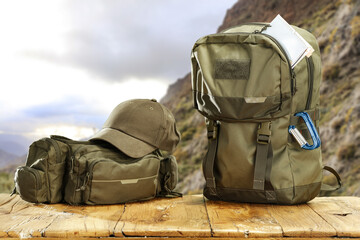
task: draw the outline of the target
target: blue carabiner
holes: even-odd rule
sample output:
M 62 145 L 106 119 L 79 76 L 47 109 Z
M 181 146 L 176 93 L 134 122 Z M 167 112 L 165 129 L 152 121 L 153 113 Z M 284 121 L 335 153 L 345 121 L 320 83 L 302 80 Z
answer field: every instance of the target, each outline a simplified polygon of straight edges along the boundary
M 309 144 L 300 133 L 296 128 L 294 125 L 290 125 L 288 129 L 289 133 L 293 135 L 303 149 L 310 150 L 316 149 L 317 148 L 321 145 L 321 141 L 317 131 L 308 113 L 304 112 L 299 112 L 294 115 L 300 117 L 304 120 L 304 121 L 308 129 L 312 139 L 313 143 L 312 145 Z

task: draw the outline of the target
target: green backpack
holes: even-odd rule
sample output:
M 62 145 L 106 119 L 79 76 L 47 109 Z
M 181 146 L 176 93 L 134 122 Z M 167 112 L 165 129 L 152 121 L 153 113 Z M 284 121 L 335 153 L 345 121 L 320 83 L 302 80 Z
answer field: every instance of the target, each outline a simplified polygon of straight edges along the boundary
M 178 179 L 177 163 L 175 157 L 171 156 L 164 158 L 158 150 L 141 158 L 135 159 L 124 154 L 107 142 L 101 141 L 76 141 L 60 136 L 53 136 L 35 141 L 30 147 L 26 165 L 18 168 L 15 175 L 15 189 L 25 201 L 37 203 L 55 203 L 63 201 L 73 205 L 84 204 L 94 205 L 99 204 L 114 204 L 151 199 L 158 196 L 171 197 L 182 195 L 172 191 L 176 186 Z
M 319 137 L 313 137 L 319 127 L 319 90 L 321 78 L 321 62 L 319 48 L 315 37 L 304 29 L 293 27 L 316 51 L 308 58 L 303 59 L 292 69 L 288 57 L 279 43 L 270 36 L 260 32 L 270 25 L 266 23 L 252 23 L 231 28 L 223 32 L 202 37 L 194 45 L 191 56 L 192 70 L 192 83 L 194 106 L 205 117 L 208 130 L 209 148 L 203 162 L 203 171 L 206 182 L 204 194 L 208 199 L 242 202 L 293 204 L 306 202 L 318 195 L 321 189 L 335 189 L 321 183 L 323 169 Z M 301 148 L 298 142 L 289 133 L 289 129 L 299 131 L 309 143 L 317 144 L 317 148 L 310 150 Z M 332 168 L 324 167 L 336 176 L 340 188 L 340 177 Z

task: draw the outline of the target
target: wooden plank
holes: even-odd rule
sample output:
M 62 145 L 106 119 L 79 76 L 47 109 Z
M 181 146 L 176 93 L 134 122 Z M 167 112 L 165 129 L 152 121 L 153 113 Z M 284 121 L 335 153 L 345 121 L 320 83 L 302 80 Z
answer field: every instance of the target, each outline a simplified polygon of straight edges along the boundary
M 46 228 L 51 220 L 44 209 L 39 205 L 32 204 L 22 200 L 18 195 L 12 197 L 8 197 L 8 201 L 1 201 L 0 212 L 0 236 L 5 237 L 5 235 L 11 237 L 22 237 L 41 236 L 41 231 Z
M 0 237 L 6 237 L 8 236 L 7 231 L 8 228 L 12 226 L 12 225 L 8 224 L 11 219 L 10 214 L 13 208 L 13 207 L 19 199 L 16 195 L 15 195 L 11 197 L 10 198 L 8 194 L 0 194 Z
M 287 206 L 275 205 L 271 205 L 267 206 L 270 213 L 276 220 L 281 226 L 283 231 L 283 235 L 287 237 L 323 237 L 336 236 L 336 232 L 334 228 L 330 225 L 315 212 L 306 204 L 299 205 Z
M 116 226 L 124 211 L 124 207 L 123 203 L 118 205 L 108 205 L 86 206 L 67 206 L 64 210 L 44 231 L 43 236 L 48 237 L 58 237 L 62 238 L 77 237 L 108 237 L 112 235 Z
M 178 237 L 174 238 L 160 237 L 151 237 L 151 240 L 212 240 L 210 239 L 219 240 L 234 240 L 239 238 L 228 238 L 230 237 L 225 238 L 219 237 L 220 238 L 200 237 L 193 238 L 189 237 Z M 87 237 L 77 238 L 80 240 L 127 240 L 125 239 L 134 240 L 146 240 L 149 238 L 143 237 L 133 237 L 129 238 L 125 237 L 107 237 L 101 238 Z M 297 238 L 288 237 L 290 238 L 277 237 L 275 238 L 246 238 L 246 240 L 300 240 L 308 240 L 307 238 L 295 237 Z M 27 240 L 61 240 L 64 238 L 42 238 L 35 237 Z M 331 238 L 325 237 L 327 238 L 314 238 L 317 240 L 340 240 L 343 238 Z M 25 239 L 17 238 L 0 238 L 0 240 L 23 240 Z M 344 240 L 359 240 L 360 238 L 355 238 L 347 239 L 349 238 L 344 238 Z M 75 238 L 69 238 L 72 239 L 77 239 Z
M 342 237 L 360 237 L 360 198 L 354 197 L 322 197 L 320 198 L 316 198 L 308 203 L 309 206 L 331 225 L 336 229 L 337 236 Z
M 23 221 L 23 219 L 16 216 L 14 213 L 15 212 L 19 211 L 27 207 L 24 203 L 26 203 L 17 195 L 15 195 L 11 197 L 9 197 L 9 195 L 7 200 L 3 197 L 4 195 L 2 194 L 2 197 L 0 209 L 0 236 L 3 237 L 9 236 L 8 234 L 8 230 L 12 227 L 18 224 Z
M 186 237 L 184 236 L 198 237 L 211 236 L 210 228 L 202 195 L 188 195 L 181 198 L 163 199 L 156 199 L 149 201 L 127 204 L 125 210 L 123 217 L 121 219 L 122 224 L 118 224 L 115 230 L 115 236 L 122 232 L 126 236 L 149 236 Z
M 59 208 L 64 208 L 64 205 L 58 204 L 49 205 L 43 204 L 37 204 L 29 203 L 20 199 L 14 206 L 13 211 L 10 213 L 11 219 L 8 223 L 12 226 L 7 229 L 7 234 L 11 237 L 29 238 L 30 237 L 41 237 L 44 231 L 52 222 L 58 215 L 58 211 L 53 211 Z
M 16 195 L 10 196 L 10 194 L 2 193 L 0 193 L 0 209 L 1 207 L 1 206 L 10 201 L 16 197 Z
M 54 237 L 69 237 L 74 236 L 97 237 L 108 237 L 113 233 L 114 229 L 124 210 L 124 205 L 94 206 L 71 206 L 64 204 L 34 204 L 21 200 L 18 195 L 12 200 L 7 202 L 0 207 L 0 237 L 18 237 L 22 238 L 47 236 Z
M 12 197 L 8 196 L 10 195 L 0 194 L 0 214 L 8 214 L 12 211 L 14 206 L 20 199 L 21 198 L 17 195 L 13 195 Z
M 213 232 L 213 236 L 218 237 L 244 237 L 248 238 L 257 237 L 282 237 L 282 231 L 281 227 L 272 216 L 268 212 L 266 205 L 260 204 L 232 203 L 217 201 L 211 201 L 207 200 L 206 205 L 211 226 Z

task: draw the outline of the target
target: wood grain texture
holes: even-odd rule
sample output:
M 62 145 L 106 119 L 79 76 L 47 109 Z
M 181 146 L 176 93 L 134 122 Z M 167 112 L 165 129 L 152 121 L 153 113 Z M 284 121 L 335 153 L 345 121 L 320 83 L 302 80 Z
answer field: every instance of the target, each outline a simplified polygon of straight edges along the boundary
M 202 195 L 188 195 L 181 198 L 163 199 L 156 199 L 151 201 L 127 204 L 126 205 L 125 212 L 121 220 L 122 224 L 119 223 L 115 231 L 115 237 L 121 232 L 126 236 L 156 236 L 179 237 L 183 237 L 187 236 L 198 237 L 211 236 L 210 228 Z
M 184 239 L 193 237 L 205 239 L 211 237 L 211 231 L 218 240 L 230 237 L 235 237 L 253 239 L 269 238 L 276 239 L 303 239 L 307 238 L 330 239 L 334 236 L 356 239 L 360 239 L 360 197 L 326 197 L 316 198 L 307 204 L 292 206 L 285 206 L 204 201 L 203 195 L 187 195 L 182 198 L 160 199 L 122 205 L 84 206 L 72 206 L 64 204 L 35 204 L 24 201 L 18 196 L 9 197 L 8 194 L 0 194 L 0 239 L 20 239 L 24 238 L 43 239 L 82 238 L 81 240 L 98 238 L 111 239 L 122 239 L 126 238 L 139 239 L 148 236 L 155 240 L 164 237 L 174 237 Z
M 281 226 L 283 231 L 283 235 L 287 237 L 325 237 L 336 236 L 336 232 L 334 228 L 330 225 L 306 204 L 302 204 L 300 205 L 290 206 L 268 205 L 267 208 L 271 214 Z
M 22 200 L 19 196 L 15 196 L 10 201 L 5 203 L 0 206 L 0 213 L 9 212 L 0 215 L 1 228 L 1 232 L 6 233 L 10 237 L 18 237 L 22 238 L 33 237 L 41 237 L 43 232 L 51 223 L 55 219 L 56 215 L 51 212 L 48 205 L 40 204 L 33 204 Z
M 114 230 L 124 211 L 124 204 L 120 205 L 110 205 L 88 206 L 68 206 L 62 210 L 55 220 L 52 223 L 44 232 L 43 235 L 46 237 L 58 237 L 62 238 L 77 237 L 107 237 L 111 236 L 114 232 Z
M 11 215 L 14 206 L 19 199 L 19 197 L 18 196 L 14 196 L 10 197 L 9 196 L 8 194 L 0 194 L 0 237 L 8 237 L 7 230 L 12 226 L 11 219 L 12 218 Z
M 151 237 L 150 240 L 207 240 L 211 239 L 218 240 L 229 240 L 238 239 L 240 238 L 232 238 L 226 237 L 228 238 L 218 237 L 214 238 L 206 237 L 198 237 L 194 238 L 188 237 L 176 237 L 172 238 L 162 237 Z M 81 238 L 71 238 L 69 239 L 90 240 L 122 240 L 126 239 L 135 240 L 147 240 L 150 238 L 142 237 L 107 237 L 101 238 L 87 237 L 83 237 Z M 301 238 L 295 237 L 297 238 L 289 237 L 285 238 L 281 237 L 277 237 L 275 238 L 246 238 L 246 239 L 247 240 L 297 240 L 308 240 L 309 238 Z M 325 237 L 327 238 L 315 238 L 313 239 L 320 240 L 342 240 L 340 239 L 349 240 L 359 240 L 360 238 L 329 238 Z M 64 238 L 42 238 L 34 237 L 26 240 L 59 240 Z M 0 238 L 0 240 L 23 240 L 25 239 L 17 238 Z M 244 237 L 240 239 L 245 239 Z
M 331 225 L 336 229 L 337 236 L 342 237 L 360 237 L 360 198 L 354 197 L 323 197 L 321 198 L 316 198 L 308 203 L 309 206 Z
M 206 205 L 212 230 L 215 237 L 244 237 L 248 238 L 257 237 L 282 237 L 282 231 L 281 227 L 269 213 L 265 205 L 261 204 L 231 203 L 218 201 L 206 201 Z

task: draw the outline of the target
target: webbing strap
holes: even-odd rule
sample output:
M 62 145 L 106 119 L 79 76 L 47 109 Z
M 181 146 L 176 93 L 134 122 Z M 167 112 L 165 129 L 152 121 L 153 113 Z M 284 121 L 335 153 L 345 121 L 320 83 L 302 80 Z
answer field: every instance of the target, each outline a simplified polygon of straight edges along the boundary
M 270 180 L 271 170 L 272 166 L 273 152 L 271 143 L 270 139 L 271 135 L 271 122 L 267 122 L 263 123 L 260 123 L 259 128 L 257 134 L 257 146 L 255 159 L 253 189 L 258 190 L 265 191 L 265 195 L 268 202 L 276 202 L 276 195 L 273 187 Z
M 206 186 L 209 190 L 209 193 L 212 195 L 217 196 L 216 189 L 216 184 L 214 174 L 214 164 L 216 156 L 216 152 L 218 143 L 218 129 L 219 127 L 217 123 L 213 121 L 211 121 L 207 124 L 208 128 L 208 140 L 209 142 L 208 151 L 203 161 L 203 169 L 206 182 Z
M 254 177 L 253 184 L 253 189 L 260 190 L 264 190 L 265 188 L 265 178 L 267 162 L 268 151 L 269 149 L 269 144 L 257 144 L 256 154 L 255 161 Z
M 341 178 L 337 171 L 332 168 L 328 166 L 324 166 L 323 169 L 324 170 L 326 170 L 333 174 L 335 176 L 337 180 L 337 185 L 335 186 L 331 186 L 327 184 L 323 183 L 322 183 L 321 187 L 321 191 L 326 191 L 324 192 L 333 191 L 340 189 L 342 185 Z
M 266 169 L 268 154 L 270 139 L 271 134 L 270 127 L 270 122 L 265 122 L 267 123 L 260 123 L 259 128 L 257 134 L 257 144 L 255 160 L 254 167 L 254 172 L 253 189 L 260 190 L 264 190 L 265 186 L 265 177 Z

